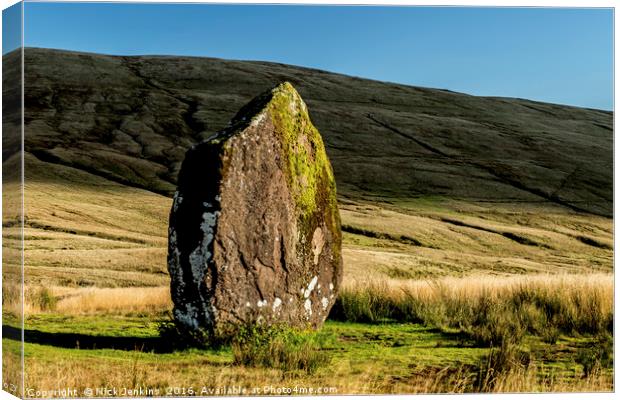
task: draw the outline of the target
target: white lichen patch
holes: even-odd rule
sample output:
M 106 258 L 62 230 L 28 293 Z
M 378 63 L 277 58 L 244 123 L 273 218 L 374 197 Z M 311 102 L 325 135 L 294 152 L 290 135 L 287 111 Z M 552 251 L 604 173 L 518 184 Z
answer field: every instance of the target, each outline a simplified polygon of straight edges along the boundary
M 298 108 L 299 99 L 295 98 L 295 100 L 290 102 L 288 104 L 290 112 L 294 115 L 297 115 L 299 111 Z
M 177 191 L 175 191 L 173 199 L 173 211 L 176 212 L 177 212 L 179 205 L 182 203 L 183 199 L 182 195 Z
M 312 304 L 310 299 L 306 299 L 306 300 L 304 303 L 304 308 L 306 312 L 307 316 L 311 316 L 312 314 Z
M 332 283 L 330 283 L 329 286 L 330 291 L 333 291 L 334 289 L 334 284 Z
M 201 224 L 201 230 L 205 233 L 205 237 L 209 238 L 210 237 L 212 241 L 213 231 L 213 229 L 217 220 L 217 216 L 219 215 L 219 211 L 215 211 L 214 213 L 210 213 L 206 212 L 203 215 L 203 221 Z
M 209 304 L 211 305 L 207 308 L 203 301 L 203 305 L 204 309 L 208 309 L 210 312 L 210 314 L 207 314 L 207 318 L 208 320 L 212 320 L 217 317 L 218 311 L 214 304 Z
M 207 266 L 212 256 L 209 248 L 214 238 L 214 229 L 216 224 L 219 211 L 213 212 L 204 212 L 200 228 L 203 233 L 203 237 L 200 243 L 189 256 L 189 260 L 192 272 L 194 283 L 198 284 L 203 279 L 206 272 Z
M 260 123 L 264 121 L 266 117 L 266 113 L 264 111 L 253 117 L 250 123 L 250 126 L 255 127 L 259 125 Z
M 310 295 L 318 282 L 318 277 L 316 276 L 314 276 L 309 284 L 307 288 L 303 293 L 305 298 L 307 299 Z
M 257 307 L 261 308 L 267 305 L 267 300 L 259 300 L 257 303 Z
M 204 277 L 206 270 L 206 266 L 204 262 L 205 255 L 203 255 L 201 246 L 198 246 L 189 256 L 189 260 L 192 272 L 193 280 L 195 284 L 198 284 Z M 207 250 L 207 257 L 210 256 L 209 252 Z
M 329 304 L 329 299 L 325 297 L 324 296 L 321 300 L 322 307 L 324 311 L 328 309 L 327 308 Z
M 246 307 L 251 307 L 251 303 L 250 302 L 246 302 L 245 306 L 246 304 Z
M 169 245 L 168 266 L 175 293 L 172 295 L 177 298 L 182 298 L 187 284 L 184 278 L 183 269 L 181 265 L 181 255 L 178 247 L 176 230 L 170 226 L 169 231 Z M 175 319 L 184 325 L 191 329 L 198 329 L 200 324 L 198 318 L 199 308 L 194 304 L 188 303 L 179 308 L 175 308 L 174 315 Z M 209 320 L 216 311 L 213 307 L 210 314 L 203 299 L 200 299 L 200 306 L 205 312 L 205 317 Z
M 275 312 L 280 308 L 282 304 L 282 300 L 280 298 L 276 297 L 272 306 L 272 311 Z
M 198 329 L 199 325 L 197 317 L 198 317 L 198 310 L 191 304 L 186 304 L 186 310 L 184 311 L 177 309 L 174 312 L 175 319 L 176 319 L 185 325 L 193 329 Z

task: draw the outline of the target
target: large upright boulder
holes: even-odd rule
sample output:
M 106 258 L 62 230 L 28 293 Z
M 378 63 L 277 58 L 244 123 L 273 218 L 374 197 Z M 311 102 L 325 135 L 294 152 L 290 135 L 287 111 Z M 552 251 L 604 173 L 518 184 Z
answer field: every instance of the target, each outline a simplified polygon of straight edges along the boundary
M 285 82 L 257 97 L 241 109 L 226 129 L 188 151 L 182 165 L 170 216 L 168 264 L 175 319 L 187 328 L 225 335 L 241 323 L 282 323 L 299 327 L 318 327 L 324 322 L 334 302 L 342 277 L 341 234 L 334 176 L 320 135 L 310 120 L 306 105 L 291 84 Z

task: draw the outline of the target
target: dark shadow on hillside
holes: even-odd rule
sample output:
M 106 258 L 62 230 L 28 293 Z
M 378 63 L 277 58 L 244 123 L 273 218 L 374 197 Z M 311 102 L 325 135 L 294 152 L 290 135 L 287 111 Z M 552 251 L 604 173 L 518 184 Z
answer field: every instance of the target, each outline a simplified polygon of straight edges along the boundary
M 125 337 L 92 335 L 71 333 L 51 333 L 27 328 L 24 332 L 24 341 L 28 343 L 32 343 L 72 349 L 112 349 L 128 351 L 132 351 L 136 350 L 145 352 L 168 353 L 174 350 L 159 337 L 133 337 L 129 336 Z M 7 325 L 3 325 L 2 328 L 3 337 L 15 340 L 21 340 L 21 329 Z

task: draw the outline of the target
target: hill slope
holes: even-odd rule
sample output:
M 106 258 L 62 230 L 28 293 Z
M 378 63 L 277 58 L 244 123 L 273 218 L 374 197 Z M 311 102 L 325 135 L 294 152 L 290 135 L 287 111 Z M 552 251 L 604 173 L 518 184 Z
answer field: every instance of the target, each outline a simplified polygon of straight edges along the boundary
M 341 200 L 375 200 L 398 201 L 415 198 L 446 198 L 478 203 L 516 203 L 541 204 L 608 216 L 612 215 L 613 113 L 516 99 L 476 97 L 452 92 L 372 81 L 309 69 L 272 63 L 233 61 L 205 58 L 144 56 L 122 57 L 29 48 L 25 50 L 25 149 L 40 160 L 75 167 L 117 182 L 168 195 L 174 191 L 178 169 L 187 148 L 221 129 L 243 104 L 260 92 L 284 80 L 292 82 L 308 104 L 312 119 L 323 135 L 335 171 Z M 17 53 L 4 56 L 5 88 L 16 67 Z M 15 104 L 7 103 L 4 112 L 8 117 L 16 113 Z
M 462 207 L 457 214 L 451 202 L 416 202 L 406 209 L 378 203 L 348 201 L 340 206 L 343 225 L 344 280 L 349 283 L 359 279 L 433 279 L 447 276 L 494 275 L 610 272 L 613 267 L 613 223 L 605 217 L 549 210 L 542 213 L 539 207 L 534 212 Z M 166 266 L 168 214 L 173 200 L 149 191 L 122 185 L 71 167 L 43 162 L 27 154 L 25 197 L 25 281 L 29 287 L 163 287 L 170 284 Z M 6 224 L 3 230 L 3 249 L 17 252 L 22 244 L 18 227 Z M 3 271 L 4 283 L 21 281 L 19 259 L 5 258 Z M 19 158 L 13 157 L 4 164 L 5 169 L 16 169 Z M 11 195 L 19 195 L 18 191 L 6 190 L 3 201 L 11 204 Z

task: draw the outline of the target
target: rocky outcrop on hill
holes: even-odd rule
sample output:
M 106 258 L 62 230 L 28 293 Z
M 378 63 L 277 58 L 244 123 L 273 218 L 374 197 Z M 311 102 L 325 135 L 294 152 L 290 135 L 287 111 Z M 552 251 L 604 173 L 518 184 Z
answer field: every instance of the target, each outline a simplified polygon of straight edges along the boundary
M 175 319 L 189 329 L 203 329 L 221 336 L 240 324 L 262 322 L 270 324 L 279 323 L 300 327 L 316 327 L 322 324 L 334 302 L 342 275 L 340 220 L 337 205 L 335 180 L 320 134 L 311 121 L 305 104 L 291 84 L 283 83 L 256 98 L 241 109 L 231 122 L 229 127 L 188 151 L 182 165 L 170 216 L 168 264 Z

